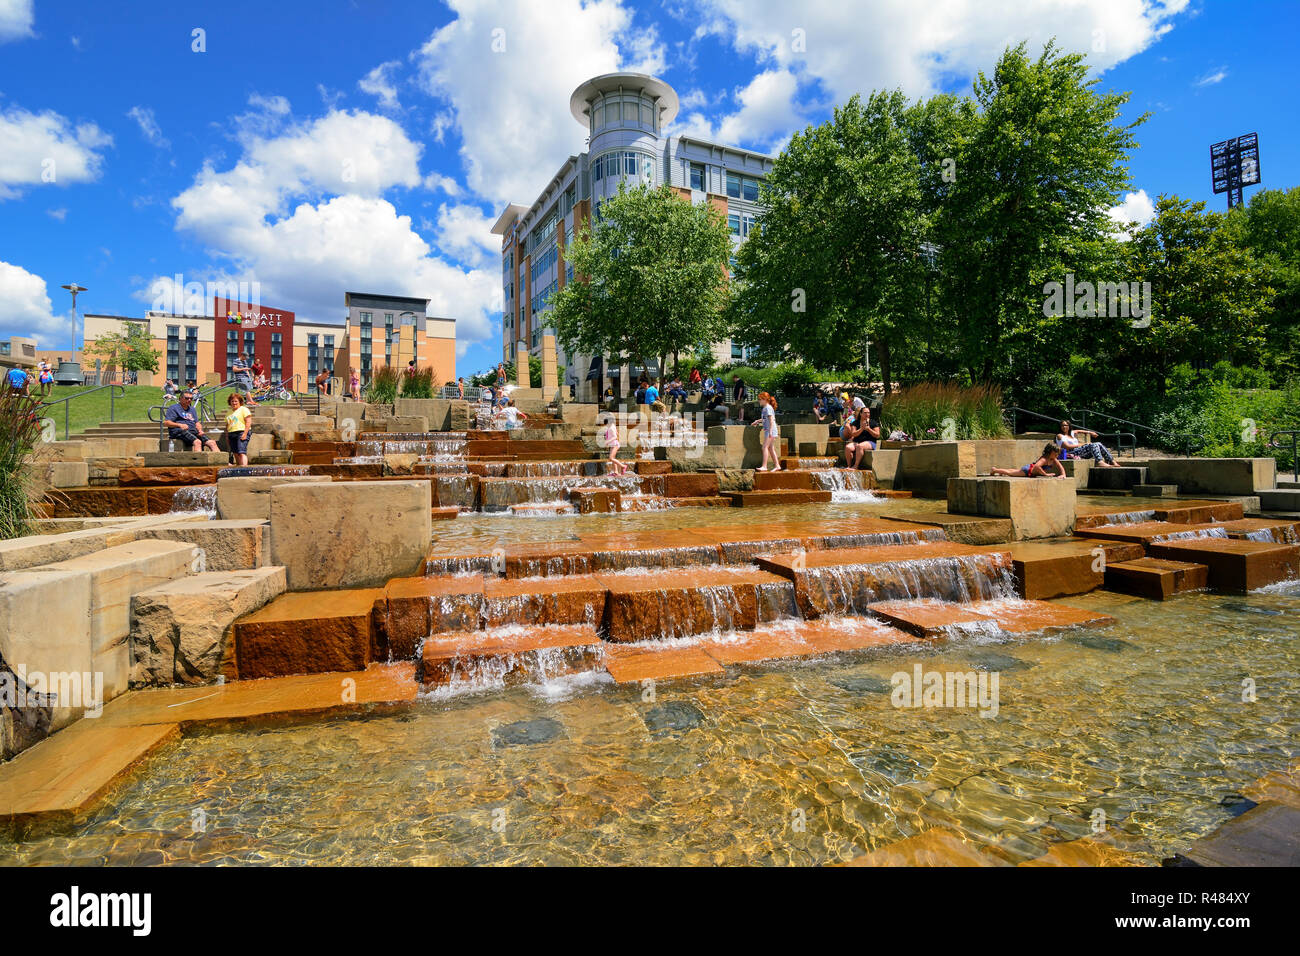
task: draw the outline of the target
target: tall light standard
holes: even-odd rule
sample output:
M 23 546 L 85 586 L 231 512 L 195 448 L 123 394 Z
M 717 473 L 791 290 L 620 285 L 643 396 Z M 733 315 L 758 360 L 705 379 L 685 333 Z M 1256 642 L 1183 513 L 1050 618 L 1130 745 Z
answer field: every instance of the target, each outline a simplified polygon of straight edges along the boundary
M 72 296 L 72 332 L 71 353 L 67 362 L 61 362 L 55 380 L 60 384 L 80 385 L 82 381 L 82 374 L 80 364 L 76 360 L 76 326 L 77 322 L 76 299 L 78 293 L 89 290 L 75 283 L 62 285 L 63 289 L 68 290 Z
M 1258 137 L 1255 132 L 1212 144 L 1211 151 L 1213 193 L 1218 194 L 1227 193 L 1229 210 L 1243 204 L 1243 186 L 1260 184 L 1261 176 Z

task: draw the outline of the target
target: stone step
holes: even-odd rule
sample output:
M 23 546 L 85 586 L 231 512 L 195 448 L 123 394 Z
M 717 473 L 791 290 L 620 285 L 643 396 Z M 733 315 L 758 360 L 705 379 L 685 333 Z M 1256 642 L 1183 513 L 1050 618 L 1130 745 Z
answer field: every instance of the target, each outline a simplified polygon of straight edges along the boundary
M 753 491 L 793 490 L 806 491 L 819 490 L 814 487 L 812 469 L 792 469 L 778 472 L 760 471 L 755 471 L 753 479 Z
M 1277 488 L 1257 491 L 1259 497 L 1261 511 L 1278 511 L 1295 512 L 1300 511 L 1300 488 Z
M 839 458 L 827 456 L 825 457 L 782 457 L 780 461 L 781 467 L 788 470 L 825 469 L 837 467 Z
M 925 599 L 881 602 L 869 604 L 867 610 L 895 627 L 924 638 L 950 636 L 970 631 L 1013 634 L 1052 633 L 1075 627 L 1107 626 L 1115 622 L 1113 618 L 1103 614 L 1042 601 L 1023 600 L 956 603 Z
M 513 514 L 523 516 L 551 516 L 578 513 L 572 503 L 564 502 L 525 502 L 508 505 L 508 510 Z
M 121 487 L 103 486 L 96 487 L 60 489 L 45 502 L 46 517 L 55 518 L 161 515 L 170 512 L 173 498 L 181 488 L 190 486 Z
M 957 601 L 986 598 L 1009 592 L 1013 584 L 1010 575 L 1012 562 L 1009 552 L 945 542 L 827 551 L 812 551 L 757 557 L 757 566 L 796 582 L 795 596 L 802 616 L 809 619 L 831 614 L 863 613 L 869 604 L 885 600 L 936 598 Z
M 1144 550 L 1140 544 L 1119 541 L 1095 540 L 1017 542 L 1007 545 L 1006 550 L 1011 554 L 1017 592 L 1023 599 L 1040 600 L 1085 593 L 1102 586 L 1105 580 L 1105 570 L 1111 563 L 1144 557 Z
M 1147 547 L 1149 555 L 1158 558 L 1204 564 L 1208 567 L 1208 585 L 1216 591 L 1241 594 L 1275 583 L 1300 577 L 1300 546 L 1224 538 L 1208 538 L 1196 540 L 1154 543 Z
M 614 488 L 594 487 L 571 489 L 568 493 L 569 500 L 575 511 L 580 514 L 603 513 L 616 513 L 621 511 L 621 496 L 620 491 Z
M 1208 569 L 1206 565 L 1189 562 L 1144 557 L 1137 559 L 1107 564 L 1105 572 L 1105 587 L 1110 590 L 1156 600 L 1165 600 L 1181 593 L 1206 589 L 1208 585 Z
M 1147 484 L 1147 467 L 1121 466 L 1119 467 L 1094 467 L 1089 470 L 1088 481 L 1088 488 L 1102 490 L 1131 490 L 1135 484 Z
M 832 491 L 773 490 L 771 491 L 728 492 L 723 496 L 730 499 L 733 507 L 757 507 L 814 503 L 829 503 L 832 499 Z
M 1225 530 L 1229 538 L 1237 538 L 1275 543 L 1292 544 L 1300 543 L 1300 521 L 1293 519 L 1259 518 L 1245 518 L 1236 520 L 1223 522 L 1222 526 Z
M 559 625 L 582 624 L 603 629 L 608 591 L 606 580 L 599 575 L 585 574 L 547 578 L 543 580 L 523 578 L 507 579 L 489 579 L 483 586 L 483 625 L 489 628 L 511 625 Z
M 607 589 L 606 638 L 618 643 L 681 638 L 715 631 L 752 630 L 762 620 L 771 620 L 784 611 L 794 610 L 790 584 L 776 575 L 758 569 L 729 567 L 714 569 L 689 568 L 657 571 L 649 574 L 606 574 L 599 577 Z
M 1178 486 L 1171 484 L 1135 484 L 1132 488 L 1132 494 L 1136 497 L 1178 497 Z
M 1149 521 L 1130 524 L 1100 526 L 1075 530 L 1077 537 L 1090 539 L 1124 541 L 1139 544 L 1146 547 L 1154 543 L 1171 540 L 1210 538 L 1226 538 L 1227 534 L 1222 525 L 1213 523 L 1195 524 L 1186 524 L 1163 521 Z
M 207 465 L 194 467 L 158 467 L 122 468 L 118 475 L 118 485 L 126 487 L 167 485 L 186 485 L 209 484 L 216 482 L 219 473 L 223 470 L 222 466 Z
M 235 665 L 241 680 L 325 672 L 362 670 L 372 659 L 372 611 L 377 599 L 385 593 L 381 588 L 284 593 L 262 608 L 234 623 Z
M 591 625 L 568 625 L 556 627 L 535 626 L 503 628 L 495 630 L 437 634 L 424 642 L 417 679 L 426 689 L 458 685 L 507 685 L 544 680 L 599 668 L 604 660 L 605 646 Z

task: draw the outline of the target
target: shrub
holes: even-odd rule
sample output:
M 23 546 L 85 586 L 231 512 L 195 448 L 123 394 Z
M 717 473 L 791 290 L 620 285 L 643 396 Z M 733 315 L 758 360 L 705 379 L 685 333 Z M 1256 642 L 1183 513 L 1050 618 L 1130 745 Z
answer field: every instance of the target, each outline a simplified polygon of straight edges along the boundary
M 401 392 L 402 397 L 414 399 L 429 399 L 434 397 L 438 384 L 434 376 L 434 371 L 432 367 L 424 367 L 409 371 L 403 376 Z
M 367 401 L 373 404 L 392 404 L 397 397 L 399 381 L 399 375 L 398 371 L 388 366 L 382 366 L 374 371 L 367 392 Z
M 0 540 L 23 536 L 31 532 L 32 506 L 31 496 L 32 482 L 28 460 L 40 440 L 41 426 L 37 410 L 40 404 L 35 398 L 12 394 L 6 387 L 0 397 Z
M 883 401 L 881 419 L 886 431 L 902 430 L 915 439 L 965 440 L 970 439 L 991 439 L 1009 437 L 1010 432 L 1003 417 L 1001 389 L 994 385 L 962 387 L 953 383 L 922 383 L 901 389 Z

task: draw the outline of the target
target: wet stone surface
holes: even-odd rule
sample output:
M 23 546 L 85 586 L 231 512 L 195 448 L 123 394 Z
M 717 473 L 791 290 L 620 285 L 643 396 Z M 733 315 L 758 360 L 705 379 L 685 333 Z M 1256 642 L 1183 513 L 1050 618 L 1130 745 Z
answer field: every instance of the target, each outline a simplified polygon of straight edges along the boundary
M 1114 653 L 1136 649 L 1135 645 L 1130 642 L 1117 638 L 1086 634 L 1084 635 L 1072 635 L 1066 638 L 1070 642 L 1086 648 Z
M 494 745 L 498 748 L 546 743 L 563 735 L 563 725 L 555 719 L 543 717 L 521 721 L 493 728 L 492 734 Z
M 830 679 L 829 683 L 852 694 L 858 695 L 875 694 L 890 694 L 894 685 L 885 678 L 867 675 L 869 676 L 856 676 Z
M 642 716 L 643 720 L 648 730 L 653 734 L 661 734 L 666 732 L 687 730 L 699 726 L 704 720 L 704 714 L 694 705 L 686 701 L 670 701 L 647 710 Z
M 1035 663 L 1027 662 L 1010 655 L 995 651 L 974 651 L 965 656 L 976 670 L 991 672 L 1007 672 L 1028 669 L 1034 667 Z

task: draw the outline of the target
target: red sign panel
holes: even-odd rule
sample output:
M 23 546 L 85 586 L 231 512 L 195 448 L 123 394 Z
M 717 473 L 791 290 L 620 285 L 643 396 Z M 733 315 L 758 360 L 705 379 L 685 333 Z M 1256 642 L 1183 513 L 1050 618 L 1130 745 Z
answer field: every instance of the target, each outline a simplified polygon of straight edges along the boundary
M 294 312 L 263 305 L 252 305 L 234 300 L 214 297 L 215 334 L 214 351 L 214 369 L 225 380 L 230 377 L 228 371 L 235 358 L 242 355 L 250 366 L 258 360 L 268 381 L 276 382 L 293 377 L 293 344 Z

